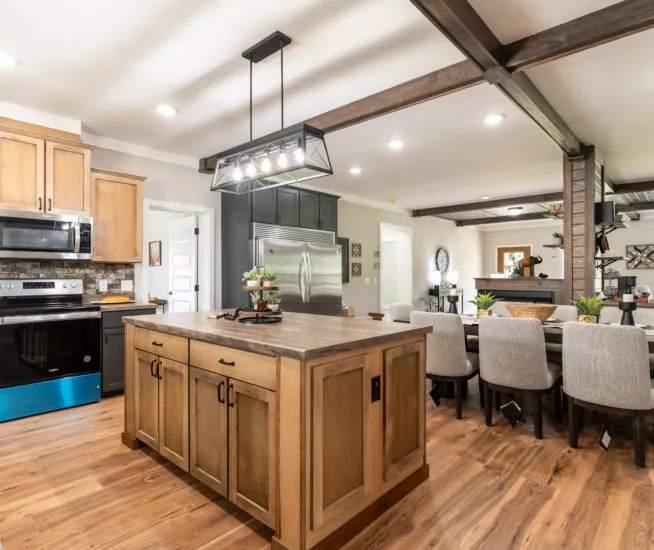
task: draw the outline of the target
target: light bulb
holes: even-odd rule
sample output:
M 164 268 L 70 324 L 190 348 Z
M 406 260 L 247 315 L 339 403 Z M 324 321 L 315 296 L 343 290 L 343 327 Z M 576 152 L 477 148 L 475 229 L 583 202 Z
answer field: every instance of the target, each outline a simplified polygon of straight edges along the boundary
M 352 175 L 359 175 L 362 171 L 362 169 L 358 167 L 353 167 L 349 170 Z
M 399 150 L 403 148 L 404 144 L 404 142 L 400 140 L 394 140 L 389 143 L 389 147 L 394 150 Z
M 278 166 L 281 168 L 286 168 L 288 165 L 288 159 L 287 157 L 283 152 L 279 157 L 277 161 Z
M 300 163 L 304 162 L 305 157 L 304 153 L 301 148 L 296 148 L 293 153 L 293 155 L 297 163 Z
M 264 172 L 270 172 L 272 166 L 270 161 L 267 157 L 265 158 L 264 158 L 261 164 L 261 170 Z
M 257 172 L 254 163 L 250 162 L 247 167 L 246 169 L 246 173 L 249 177 L 253 177 L 255 176 Z
M 491 127 L 500 125 L 503 121 L 505 117 L 503 114 L 495 113 L 487 115 L 484 120 L 486 125 Z
M 238 166 L 233 170 L 232 174 L 232 178 L 237 181 L 239 181 L 243 178 L 243 174 L 239 166 Z

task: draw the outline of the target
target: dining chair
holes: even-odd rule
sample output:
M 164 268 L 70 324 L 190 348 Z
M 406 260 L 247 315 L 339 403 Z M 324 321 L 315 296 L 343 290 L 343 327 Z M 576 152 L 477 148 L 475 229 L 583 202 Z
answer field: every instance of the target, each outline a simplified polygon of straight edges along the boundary
M 575 323 L 565 323 L 563 330 L 563 364 L 564 390 L 569 400 L 570 445 L 573 449 L 578 447 L 580 408 L 624 416 L 633 417 L 633 434 L 636 466 L 645 467 L 646 444 L 645 433 L 645 417 L 654 410 L 654 387 L 649 376 L 649 353 L 646 333 L 638 327 Z
M 454 382 L 455 388 L 456 418 L 461 420 L 464 388 L 464 383 L 479 373 L 479 355 L 466 352 L 464 329 L 462 321 L 458 315 L 446 313 L 437 313 L 418 311 L 412 311 L 410 317 L 411 324 L 428 325 L 433 326 L 433 332 L 427 335 L 426 356 L 426 362 L 427 378 L 433 382 Z M 480 400 L 482 400 L 482 391 L 480 383 Z
M 577 321 L 579 314 L 576 306 L 570 305 L 558 305 L 552 316 L 552 318 L 560 322 Z M 548 360 L 556 362 L 560 364 L 562 363 L 562 344 L 558 343 L 546 342 L 546 349 L 548 356 Z
M 397 302 L 390 305 L 390 315 L 391 321 L 396 322 L 401 322 L 408 323 L 410 320 L 410 316 L 412 312 L 415 308 L 412 304 L 402 303 Z
M 542 394 L 554 391 L 555 415 L 557 421 L 561 421 L 561 365 L 547 360 L 544 333 L 542 325 L 538 319 L 521 318 L 483 317 L 479 320 L 480 356 L 480 375 L 485 387 L 485 413 L 487 426 L 492 426 L 493 392 L 508 393 L 529 392 L 533 397 L 535 408 L 534 416 L 535 436 L 542 440 L 542 420 L 543 414 Z

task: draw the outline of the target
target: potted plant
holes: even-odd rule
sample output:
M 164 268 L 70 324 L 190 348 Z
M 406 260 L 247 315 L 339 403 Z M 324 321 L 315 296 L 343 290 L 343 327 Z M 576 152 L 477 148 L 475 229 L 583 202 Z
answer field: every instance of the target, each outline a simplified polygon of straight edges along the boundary
M 264 287 L 270 287 L 274 286 L 274 283 L 278 275 L 278 271 L 268 267 L 264 267 L 263 284 Z
M 492 314 L 491 307 L 497 302 L 502 300 L 498 298 L 491 292 L 484 293 L 480 291 L 475 298 L 468 302 L 474 304 L 477 308 L 477 319 L 483 316 L 488 316 Z
M 276 311 L 279 309 L 279 305 L 281 301 L 281 300 L 276 292 L 271 292 L 267 293 L 266 298 L 268 305 L 272 311 Z
M 255 266 L 250 270 L 243 273 L 242 280 L 245 281 L 248 287 L 256 287 L 261 285 L 261 280 L 264 274 L 264 268 Z
M 595 296 L 591 297 L 580 296 L 579 301 L 570 301 L 577 307 L 579 315 L 578 320 L 585 323 L 597 323 L 599 318 L 604 301 L 598 297 Z
M 559 246 L 563 244 L 563 236 L 561 233 L 555 232 L 554 232 L 552 236 L 553 236 L 553 244 L 555 245 L 559 245 Z

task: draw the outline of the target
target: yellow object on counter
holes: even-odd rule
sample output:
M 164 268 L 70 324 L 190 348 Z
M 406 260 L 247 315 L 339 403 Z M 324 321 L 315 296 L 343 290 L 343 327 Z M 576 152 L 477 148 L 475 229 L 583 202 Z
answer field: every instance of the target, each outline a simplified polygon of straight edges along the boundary
M 100 302 L 105 303 L 127 303 L 131 302 L 131 300 L 128 296 L 114 295 L 112 296 L 106 296 L 101 299 Z

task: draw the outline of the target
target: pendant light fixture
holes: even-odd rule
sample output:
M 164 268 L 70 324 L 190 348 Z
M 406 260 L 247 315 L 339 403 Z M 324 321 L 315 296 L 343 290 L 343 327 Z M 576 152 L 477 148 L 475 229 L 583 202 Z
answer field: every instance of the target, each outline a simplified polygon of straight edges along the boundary
M 216 157 L 216 163 L 211 190 L 241 195 L 269 188 L 291 184 L 333 174 L 329 157 L 324 139 L 323 131 L 305 124 L 298 124 L 284 129 L 284 116 L 283 55 L 284 47 L 292 42 L 291 38 L 277 31 L 241 54 L 250 62 L 250 138 L 249 142 L 219 153 Z M 252 125 L 252 85 L 253 65 L 280 51 L 281 81 L 281 130 L 253 140 Z

